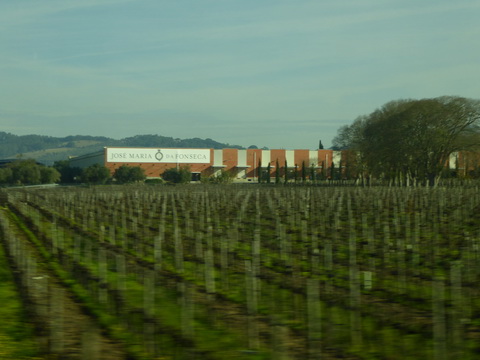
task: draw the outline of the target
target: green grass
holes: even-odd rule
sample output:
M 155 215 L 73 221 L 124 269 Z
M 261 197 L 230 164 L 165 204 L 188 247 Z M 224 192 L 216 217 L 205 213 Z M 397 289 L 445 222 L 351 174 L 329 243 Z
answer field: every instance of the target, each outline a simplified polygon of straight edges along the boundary
M 38 350 L 36 346 L 33 334 L 33 325 L 26 321 L 26 315 L 24 312 L 21 300 L 16 290 L 15 284 L 6 259 L 3 247 L 0 245 L 0 320 L 0 359 L 40 359 Z

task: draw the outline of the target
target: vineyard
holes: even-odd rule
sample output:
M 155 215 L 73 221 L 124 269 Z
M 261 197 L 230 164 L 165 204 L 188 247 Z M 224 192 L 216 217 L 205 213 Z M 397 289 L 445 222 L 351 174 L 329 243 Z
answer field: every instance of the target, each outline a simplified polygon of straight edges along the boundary
M 128 359 L 476 359 L 480 356 L 480 190 L 474 186 L 428 188 L 229 185 L 151 186 L 144 185 L 79 188 L 11 189 L 0 192 L 0 214 L 1 240 L 16 272 L 23 296 L 40 303 L 36 314 L 49 334 L 48 351 L 68 360 L 65 332 L 71 320 L 61 320 L 68 308 L 57 294 L 61 291 L 69 293 L 112 343 L 105 345 L 96 337 L 81 336 L 86 348 L 108 349 L 116 344 Z M 41 267 L 50 269 L 52 280 L 43 286 L 37 286 Z M 62 290 L 48 290 L 48 286 L 56 280 Z M 103 359 L 102 355 L 114 350 L 98 351 L 91 358 Z

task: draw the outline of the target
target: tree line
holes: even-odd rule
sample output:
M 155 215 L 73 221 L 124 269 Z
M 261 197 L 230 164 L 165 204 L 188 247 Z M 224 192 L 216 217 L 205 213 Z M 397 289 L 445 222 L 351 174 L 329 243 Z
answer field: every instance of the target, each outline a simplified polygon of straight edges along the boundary
M 153 183 L 163 183 L 182 184 L 190 182 L 192 179 L 191 169 L 187 166 L 167 169 L 161 176 L 161 178 L 151 179 L 146 179 L 145 171 L 139 166 L 131 166 L 123 165 L 116 169 L 112 174 L 108 168 L 99 164 L 94 164 L 86 168 L 72 167 L 68 159 L 55 162 L 53 166 L 49 167 L 39 163 L 32 159 L 19 159 L 7 163 L 0 170 L 0 185 L 31 185 L 61 183 L 62 184 L 93 184 L 97 185 L 110 184 L 126 184 L 146 182 Z M 208 183 L 229 183 L 233 180 L 233 176 L 227 172 L 206 177 L 202 181 Z
M 45 166 L 36 162 L 34 159 L 19 159 L 5 164 L 4 168 L 0 168 L 0 184 L 5 185 L 5 184 L 12 185 L 24 185 L 47 184 L 59 182 L 61 175 L 55 168 Z
M 110 182 L 114 182 L 124 184 L 144 181 L 146 177 L 143 170 L 139 167 L 122 166 L 114 171 L 113 177 L 107 167 L 98 164 L 82 169 L 75 167 L 71 167 L 68 160 L 58 161 L 51 167 L 38 163 L 32 159 L 18 159 L 7 163 L 0 170 L 0 185 L 15 185 L 17 186 L 62 183 L 67 184 L 79 183 L 94 184 L 105 184 Z
M 131 166 L 123 165 L 116 169 L 112 175 L 108 168 L 99 164 L 95 164 L 83 169 L 71 166 L 68 160 L 56 161 L 53 167 L 57 169 L 60 174 L 60 182 L 66 184 L 78 183 L 91 184 L 104 184 L 111 183 L 126 184 L 146 181 L 146 176 L 144 170 L 138 166 Z
M 479 151 L 480 147 L 480 101 L 461 97 L 444 96 L 430 99 L 410 100 L 397 100 L 389 102 L 368 115 L 360 116 L 349 125 L 342 126 L 333 140 L 333 149 L 350 151 L 350 161 L 355 163 L 357 174 L 388 180 L 397 179 L 404 183 L 418 182 L 434 186 L 444 173 L 451 155 L 457 152 Z

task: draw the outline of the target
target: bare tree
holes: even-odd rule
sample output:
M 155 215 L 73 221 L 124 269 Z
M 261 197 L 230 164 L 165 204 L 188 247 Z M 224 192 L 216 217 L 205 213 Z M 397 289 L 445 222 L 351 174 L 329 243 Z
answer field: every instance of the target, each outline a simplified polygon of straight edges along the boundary
M 371 174 L 389 179 L 394 179 L 401 176 L 422 181 L 430 185 L 434 185 L 438 179 L 449 157 L 453 152 L 461 150 L 469 150 L 479 145 L 480 129 L 480 101 L 458 97 L 445 97 L 431 99 L 411 100 L 400 100 L 389 102 L 369 115 L 357 118 L 352 124 L 341 127 L 333 142 L 335 148 L 342 149 L 349 149 L 358 151 L 361 159 Z

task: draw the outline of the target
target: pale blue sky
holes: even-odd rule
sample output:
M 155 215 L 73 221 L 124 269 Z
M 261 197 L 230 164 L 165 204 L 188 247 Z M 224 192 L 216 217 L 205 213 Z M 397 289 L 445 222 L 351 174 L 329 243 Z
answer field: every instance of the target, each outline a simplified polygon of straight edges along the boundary
M 479 0 L 313 0 L 21 0 L 2 0 L 0 4 L 0 130 L 18 135 L 35 134 L 56 136 L 77 135 L 95 135 L 119 138 L 142 134 L 156 134 L 178 138 L 209 137 L 217 141 L 246 146 L 253 144 L 275 148 L 316 148 L 319 138 L 329 147 L 339 127 L 353 121 L 358 115 L 367 114 L 390 100 L 456 95 L 479 99 L 480 83 L 480 5 Z

